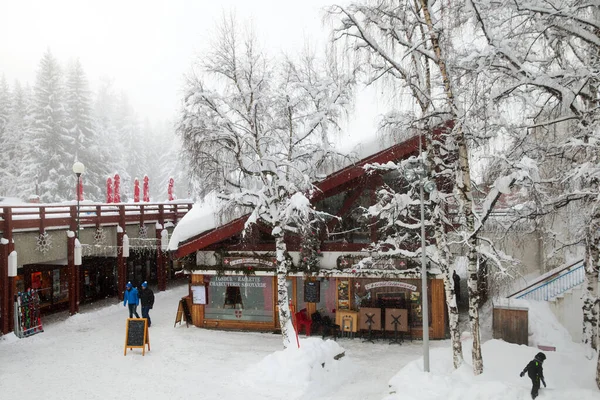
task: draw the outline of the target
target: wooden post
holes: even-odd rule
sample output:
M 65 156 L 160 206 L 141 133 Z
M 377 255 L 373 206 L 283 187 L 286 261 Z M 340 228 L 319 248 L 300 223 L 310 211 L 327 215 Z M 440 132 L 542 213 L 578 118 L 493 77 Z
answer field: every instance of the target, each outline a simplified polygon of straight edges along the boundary
M 3 237 L 2 235 L 3 242 L 7 240 L 7 243 L 0 243 L 0 287 L 2 291 L 1 305 L 2 329 L 2 334 L 7 334 L 12 331 L 14 312 L 13 308 L 14 286 L 14 277 L 8 277 L 8 257 L 14 248 L 12 233 L 12 209 L 8 207 L 4 207 L 3 220 L 4 218 Z
M 162 250 L 162 237 L 161 233 L 164 228 L 164 205 L 160 203 L 159 208 L 158 222 L 162 229 L 157 229 L 156 232 L 156 237 L 157 265 L 158 291 L 165 291 L 167 278 L 164 254 Z
M 69 276 L 69 311 L 71 316 L 79 312 L 79 301 L 80 303 L 79 292 L 80 281 L 79 266 L 75 266 L 75 259 L 74 255 L 75 249 L 75 236 L 67 236 L 67 257 Z M 70 225 L 69 229 L 74 233 L 77 229 L 77 211 L 76 206 L 70 206 Z
M 125 230 L 126 227 L 125 222 L 125 209 L 123 205 L 119 205 L 119 222 L 120 232 L 117 232 L 117 275 L 118 273 L 117 281 L 118 295 L 120 300 L 123 300 L 123 295 L 125 288 L 127 277 L 127 268 L 125 260 L 123 256 L 123 237 L 126 231 Z

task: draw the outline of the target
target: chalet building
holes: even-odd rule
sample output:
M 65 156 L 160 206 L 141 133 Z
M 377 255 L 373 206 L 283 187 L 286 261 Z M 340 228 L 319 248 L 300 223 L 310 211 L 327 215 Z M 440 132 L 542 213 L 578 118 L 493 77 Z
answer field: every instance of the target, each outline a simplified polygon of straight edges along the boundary
M 167 282 L 174 278 L 174 267 L 165 250 L 168 236 L 176 224 L 191 208 L 191 204 L 182 202 L 156 203 L 131 203 L 105 204 L 86 202 L 79 206 L 64 204 L 41 204 L 3 205 L 0 209 L 0 332 L 6 334 L 14 329 L 14 299 L 16 294 L 30 290 L 36 291 L 39 297 L 42 316 L 60 310 L 68 310 L 72 314 L 79 312 L 79 305 L 110 297 L 122 297 L 128 280 L 138 287 L 144 280 L 157 287 L 159 291 L 166 290 Z M 77 234 L 81 243 L 78 257 L 76 241 Z
M 364 221 L 361 210 L 375 203 L 377 190 L 384 185 L 398 189 L 407 183 L 399 172 L 368 172 L 363 168 L 367 164 L 399 161 L 419 154 L 419 137 L 414 137 L 363 159 L 328 176 L 316 184 L 316 193 L 310 200 L 316 209 L 340 217 L 329 220 L 326 227 L 299 236 L 287 235 L 286 240 L 288 255 L 293 267 L 287 279 L 290 304 L 296 312 L 305 309 L 309 317 L 318 311 L 321 317 L 328 317 L 339 325 L 342 332 L 355 333 L 368 327 L 369 319 L 373 330 L 392 332 L 395 328 L 415 338 L 421 337 L 423 332 L 422 297 L 427 295 L 429 307 L 429 337 L 433 339 L 445 339 L 447 334 L 447 317 L 443 280 L 439 270 L 429 262 L 426 293 L 421 293 L 421 259 L 394 257 L 378 259 L 368 268 L 361 268 L 359 263 L 372 255 L 365 249 L 379 238 L 380 227 L 376 221 Z M 194 221 L 193 209 L 175 229 L 169 247 L 173 257 L 183 262 L 189 272 L 189 295 L 187 299 L 193 324 L 198 327 L 209 328 L 266 331 L 278 329 L 275 243 L 270 234 L 271 228 L 259 222 L 242 236 L 248 215 L 223 223 L 207 224 Z M 419 248 L 420 240 L 415 236 L 413 251 Z

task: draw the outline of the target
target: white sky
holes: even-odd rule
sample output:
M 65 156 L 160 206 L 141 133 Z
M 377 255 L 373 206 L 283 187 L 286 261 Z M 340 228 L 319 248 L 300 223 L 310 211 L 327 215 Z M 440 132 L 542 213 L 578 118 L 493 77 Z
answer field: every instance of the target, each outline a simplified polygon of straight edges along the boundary
M 326 42 L 328 30 L 323 24 L 324 7 L 333 4 L 336 0 L 307 0 L 299 1 L 263 0 L 224 0 L 218 1 L 184 0 L 166 1 L 158 0 L 96 1 L 66 0 L 0 0 L 0 73 L 5 75 L 10 85 L 17 79 L 23 83 L 34 83 L 36 70 L 43 54 L 48 48 L 62 64 L 79 57 L 94 89 L 102 76 L 114 79 L 114 88 L 125 92 L 141 118 L 148 117 L 152 120 L 172 117 L 177 109 L 182 85 L 182 76 L 189 70 L 192 60 L 210 40 L 211 34 L 224 12 L 235 11 L 237 19 L 242 23 L 252 21 L 262 44 L 274 54 L 283 51 L 293 53 L 301 49 L 307 39 L 313 44 Z

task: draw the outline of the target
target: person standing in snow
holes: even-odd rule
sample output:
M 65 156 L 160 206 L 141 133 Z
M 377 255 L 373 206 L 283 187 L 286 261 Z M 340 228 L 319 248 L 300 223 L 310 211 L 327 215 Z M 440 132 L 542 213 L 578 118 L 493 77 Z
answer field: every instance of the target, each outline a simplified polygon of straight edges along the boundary
M 133 314 L 138 318 L 140 318 L 137 312 L 137 306 L 139 303 L 138 290 L 132 286 L 131 282 L 126 283 L 126 289 L 124 293 L 124 299 L 123 303 L 124 307 L 127 303 L 129 306 L 129 318 L 133 318 Z
M 540 387 L 540 379 L 543 384 L 545 388 L 546 385 L 543 374 L 543 368 L 542 364 L 546 358 L 545 353 L 539 352 L 532 361 L 531 360 L 520 374 L 521 378 L 527 373 L 532 382 L 531 395 L 533 400 L 538 396 L 538 392 Z
M 457 305 L 460 301 L 460 278 L 456 271 L 453 271 L 453 275 L 454 289 L 456 297 L 456 299 Z
M 149 310 L 152 309 L 154 302 L 154 295 L 153 291 L 149 288 L 147 281 L 144 281 L 141 286 L 142 289 L 139 295 L 141 303 L 142 317 L 147 319 L 149 328 L 151 325 L 151 320 L 149 314 Z

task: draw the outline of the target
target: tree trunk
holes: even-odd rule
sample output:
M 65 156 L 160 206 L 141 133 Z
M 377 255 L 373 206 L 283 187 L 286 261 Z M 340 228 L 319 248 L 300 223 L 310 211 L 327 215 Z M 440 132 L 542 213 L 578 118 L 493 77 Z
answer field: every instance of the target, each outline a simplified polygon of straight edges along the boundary
M 288 262 L 285 257 L 286 249 L 286 245 L 284 241 L 284 236 L 283 231 L 279 228 L 279 224 L 275 224 L 275 228 L 273 229 L 276 246 L 277 272 L 277 301 L 279 313 L 279 320 L 283 343 L 284 348 L 286 348 L 291 344 L 291 340 L 295 335 L 295 331 L 292 322 L 289 304 L 287 288 Z
M 435 228 L 434 233 L 435 241 L 438 252 L 438 263 L 444 277 L 444 284 L 446 303 L 448 310 L 450 335 L 453 355 L 453 363 L 455 370 L 461 366 L 464 359 L 462 349 L 462 343 L 460 340 L 459 319 L 459 315 L 450 265 L 452 265 L 452 255 L 448 245 L 446 226 L 446 204 L 443 203 L 441 195 L 431 201 L 434 205 L 432 217 L 432 222 Z M 428 149 L 427 156 L 429 165 L 436 167 L 435 162 L 436 159 L 444 159 L 443 155 L 439 152 L 440 145 L 433 143 L 435 139 L 429 134 L 426 140 Z M 436 182 L 440 180 L 436 178 Z
M 430 38 L 435 55 L 435 61 L 439 69 L 444 86 L 444 90 L 447 104 L 455 121 L 455 127 L 453 133 L 458 149 L 458 168 L 456 181 L 459 197 L 460 207 L 464 216 L 463 231 L 468 235 L 466 245 L 469 250 L 468 255 L 468 274 L 469 312 L 473 342 L 472 358 L 474 375 L 480 375 L 483 371 L 483 363 L 481 351 L 479 323 L 479 297 L 477 281 L 477 264 L 476 241 L 471 184 L 470 169 L 467 145 L 457 104 L 452 88 L 452 84 L 439 41 L 431 16 L 429 8 L 430 3 L 425 0 L 420 0 L 424 17 L 428 27 Z

